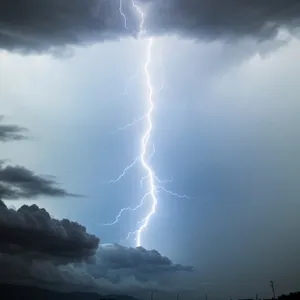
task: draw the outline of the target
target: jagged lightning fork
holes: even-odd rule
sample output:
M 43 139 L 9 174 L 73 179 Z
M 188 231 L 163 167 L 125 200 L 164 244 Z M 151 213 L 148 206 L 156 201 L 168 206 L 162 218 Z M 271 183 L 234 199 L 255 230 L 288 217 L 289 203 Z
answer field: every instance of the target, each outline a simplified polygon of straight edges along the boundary
M 182 195 L 174 192 L 165 188 L 165 187 L 160 186 L 156 186 L 156 190 L 161 190 L 163 191 L 171 196 L 172 196 L 183 199 L 191 199 L 190 197 L 186 195 Z
M 115 179 L 113 180 L 108 181 L 108 184 L 116 183 L 121 180 L 132 167 L 135 166 L 135 165 L 140 158 L 139 156 L 135 158 L 135 159 L 130 165 L 126 166 L 122 173 Z
M 135 125 L 138 123 L 139 123 L 145 119 L 145 116 L 141 116 L 143 117 L 140 117 L 136 119 L 135 119 L 130 123 L 128 123 L 122 127 L 119 128 L 114 132 L 118 132 L 126 130 L 126 129 Z
M 151 206 L 150 210 L 142 220 L 138 222 L 139 228 L 133 232 L 129 232 L 126 239 L 127 241 L 132 235 L 136 235 L 136 245 L 137 247 L 141 246 L 141 236 L 143 232 L 147 227 L 151 218 L 156 211 L 157 203 L 158 203 L 156 193 L 161 190 L 173 196 L 190 199 L 188 196 L 175 193 L 161 186 L 156 186 L 156 182 L 160 183 L 171 182 L 174 180 L 160 180 L 155 174 L 149 162 L 149 161 L 155 153 L 155 149 L 154 145 L 150 154 L 148 154 L 148 148 L 151 135 L 153 129 L 152 118 L 154 107 L 153 97 L 154 93 L 151 77 L 149 69 L 152 57 L 152 50 L 154 42 L 154 37 L 145 38 L 147 43 L 146 60 L 143 68 L 146 81 L 147 91 L 147 98 L 148 106 L 147 111 L 143 117 L 139 118 L 119 129 L 118 131 L 123 130 L 138 123 L 139 122 L 145 120 L 147 125 L 144 133 L 139 144 L 141 145 L 140 154 L 131 164 L 126 167 L 119 177 L 114 180 L 109 181 L 109 183 L 115 183 L 122 179 L 131 168 L 139 161 L 145 171 L 145 175 L 140 181 L 141 187 L 146 180 L 149 186 L 147 191 L 142 198 L 139 204 L 135 208 L 130 207 L 122 208 L 116 218 L 114 222 L 103 225 L 113 225 L 118 223 L 122 215 L 127 211 L 135 211 L 143 206 L 146 198 L 150 198 L 151 202 Z M 132 6 L 136 10 L 140 17 L 140 24 L 138 37 L 140 38 L 143 33 L 145 33 L 144 24 L 145 20 L 144 13 L 140 7 L 136 4 L 135 0 L 131 0 Z M 125 21 L 125 28 L 127 28 L 127 22 L 126 15 L 122 12 L 123 5 L 122 0 L 120 0 L 120 13 L 123 17 Z M 164 86 L 164 81 L 159 90 L 160 93 Z
M 120 14 L 121 14 L 124 19 L 124 25 L 126 29 L 128 29 L 127 24 L 127 20 L 126 16 L 123 11 L 123 0 L 120 0 L 119 7 Z
M 143 196 L 143 197 L 139 204 L 135 207 L 130 207 L 122 208 L 119 213 L 116 217 L 115 221 L 111 223 L 103 224 L 105 226 L 111 226 L 117 224 L 119 221 L 124 212 L 129 211 L 135 211 L 141 207 L 143 206 L 145 199 L 151 194 L 147 193 Z
M 153 89 L 150 75 L 149 71 L 149 67 L 151 60 L 151 51 L 153 44 L 153 39 L 151 36 L 148 40 L 147 55 L 147 59 L 144 68 L 146 77 L 148 92 L 148 97 L 149 109 L 146 115 L 148 126 L 144 135 L 142 138 L 141 145 L 142 152 L 141 155 L 141 163 L 145 170 L 148 176 L 148 179 L 152 204 L 150 211 L 144 220 L 144 221 L 140 227 L 137 231 L 136 236 L 136 245 L 137 247 L 141 246 L 141 235 L 142 233 L 148 225 L 149 221 L 151 217 L 156 211 L 157 201 L 155 185 L 154 180 L 154 173 L 151 167 L 148 163 L 146 158 L 147 152 L 147 147 L 153 127 L 152 122 L 152 113 L 154 108 L 153 99 Z M 144 14 L 140 10 L 138 6 L 137 9 L 141 16 L 142 20 L 141 25 L 141 30 L 144 22 Z

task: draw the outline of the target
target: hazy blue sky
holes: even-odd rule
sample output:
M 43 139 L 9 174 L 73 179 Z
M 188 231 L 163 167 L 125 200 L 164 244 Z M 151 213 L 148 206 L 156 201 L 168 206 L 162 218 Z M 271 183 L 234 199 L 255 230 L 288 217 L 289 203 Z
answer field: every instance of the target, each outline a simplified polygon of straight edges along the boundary
M 215 42 L 209 43 L 166 37 L 156 39 L 152 74 L 158 86 L 164 78 L 165 87 L 155 100 L 153 141 L 157 150 L 152 162 L 158 176 L 163 179 L 175 178 L 167 187 L 177 192 L 190 195 L 191 199 L 178 199 L 160 192 L 158 209 L 142 239 L 144 247 L 156 249 L 176 262 L 195 266 L 199 273 L 199 282 L 203 282 L 203 292 L 216 295 L 233 296 L 250 295 L 257 292 L 269 297 L 269 280 L 274 279 L 278 292 L 289 292 L 298 288 L 300 243 L 298 238 L 300 227 L 299 181 L 300 171 L 299 105 L 300 87 L 298 82 L 300 66 L 298 57 L 300 42 L 294 38 L 289 44 L 262 57 L 256 53 L 246 55 L 242 47 Z M 139 167 L 133 168 L 121 182 L 108 186 L 105 182 L 118 176 L 122 171 L 138 154 L 139 141 L 143 128 L 143 122 L 122 132 L 115 133 L 116 129 L 142 115 L 145 109 L 145 88 L 143 79 L 137 77 L 130 86 L 126 95 L 122 95 L 130 77 L 142 66 L 145 56 L 145 42 L 133 39 L 123 39 L 117 42 L 107 42 L 84 48 L 75 48 L 72 56 L 66 59 L 56 58 L 49 55 L 22 55 L 2 51 L 0 55 L 1 65 L 1 113 L 6 123 L 14 123 L 28 128 L 34 140 L 1 144 L 1 157 L 10 159 L 15 164 L 25 165 L 38 173 L 55 175 L 67 190 L 88 196 L 82 199 L 41 199 L 37 202 L 57 218 L 67 217 L 87 226 L 89 231 L 98 235 L 103 243 L 120 242 L 133 247 L 135 241 L 123 242 L 128 232 L 135 229 L 135 222 L 145 215 L 147 206 L 135 213 L 126 213 L 118 225 L 103 228 L 102 223 L 112 222 L 122 207 L 137 204 L 142 194 L 139 181 L 141 175 Z M 6 204 L 20 206 L 25 201 L 15 201 Z

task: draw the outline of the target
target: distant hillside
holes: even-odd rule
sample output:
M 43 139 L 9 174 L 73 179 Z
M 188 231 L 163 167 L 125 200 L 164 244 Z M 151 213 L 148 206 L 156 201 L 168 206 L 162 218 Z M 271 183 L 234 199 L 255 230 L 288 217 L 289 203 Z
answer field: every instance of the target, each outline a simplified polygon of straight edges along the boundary
M 5 299 L 14 300 L 74 300 L 133 300 L 138 300 L 132 297 L 124 295 L 116 296 L 101 296 L 96 293 L 80 292 L 75 292 L 65 293 L 48 290 L 29 286 L 25 286 L 4 284 L 0 284 L 0 290 L 1 300 L 7 300 Z
M 294 292 L 296 293 L 291 293 L 288 295 L 283 295 L 278 298 L 278 300 L 300 300 L 300 292 Z

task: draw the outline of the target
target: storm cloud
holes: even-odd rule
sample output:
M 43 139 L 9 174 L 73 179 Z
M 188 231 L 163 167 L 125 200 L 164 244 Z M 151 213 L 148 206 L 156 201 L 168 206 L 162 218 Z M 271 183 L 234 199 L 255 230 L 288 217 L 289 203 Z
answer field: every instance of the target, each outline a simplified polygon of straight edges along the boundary
M 30 0 L 25 3 L 21 0 L 5 0 L 1 2 L 0 22 L 1 26 L 0 32 L 1 48 L 8 50 L 15 50 L 25 52 L 31 51 L 38 52 L 49 51 L 75 44 L 84 45 L 98 41 L 118 38 L 125 34 L 124 21 L 119 12 L 119 2 L 116 0 L 106 0 L 102 1 L 94 0 L 75 0 L 71 1 L 51 0 L 42 1 L 34 0 Z
M 277 34 L 279 29 L 283 29 L 292 30 L 299 26 L 300 16 L 300 8 L 299 1 L 295 0 L 268 0 L 264 1 L 260 0 L 232 0 L 228 1 L 216 0 L 205 0 L 201 1 L 195 0 L 168 0 L 164 1 L 156 0 L 149 1 L 145 1 L 152 3 L 147 14 L 147 28 L 154 33 L 175 34 L 207 40 L 217 39 L 226 40 L 237 39 L 247 37 L 252 37 L 258 40 L 273 39 Z
M 27 129 L 16 125 L 8 124 L 1 124 L 0 122 L 0 139 L 1 142 L 5 142 L 17 140 L 23 140 L 28 138 L 26 135 Z M 3 118 L 1 115 L 0 117 L 0 121 L 1 122 Z
M 3 0 L 0 8 L 0 47 L 8 51 L 37 52 L 54 52 L 64 49 L 71 45 L 86 45 L 107 40 L 117 39 L 128 36 L 136 36 L 139 24 L 138 16 L 132 8 L 131 1 L 123 1 L 123 10 L 127 17 L 127 30 L 124 25 L 124 19 L 119 11 L 120 0 L 75 0 L 71 1 L 47 0 L 43 1 L 31 0 L 26 1 L 26 6 L 22 0 Z M 251 1 L 245 0 L 233 0 L 229 1 L 215 0 L 144 0 L 140 3 L 145 4 L 146 18 L 145 26 L 148 32 L 157 35 L 179 35 L 185 37 L 210 41 L 217 39 L 226 41 L 250 37 L 258 41 L 274 39 L 281 28 L 293 32 L 298 27 L 300 18 L 300 6 L 298 0 L 282 0 L 268 1 L 256 0 Z
M 48 289 L 62 291 L 86 291 L 97 292 L 101 294 L 128 294 L 133 296 L 152 291 L 171 293 L 178 291 L 189 291 L 182 279 L 187 275 L 180 272 L 166 272 L 156 278 L 154 277 L 149 278 L 146 273 L 144 280 L 140 280 L 137 276 L 133 276 L 129 269 L 127 273 L 120 269 L 116 270 L 112 274 L 97 275 L 88 268 L 93 265 L 81 264 L 57 265 L 48 260 L 38 260 L 30 261 L 23 256 L 6 254 L 0 254 L 0 268 L 1 266 L 0 282 L 14 284 L 24 284 L 47 288 Z M 95 265 L 95 268 L 101 268 L 101 265 Z
M 27 257 L 40 258 L 50 258 L 55 261 L 57 260 L 65 262 L 69 262 L 85 260 L 94 255 L 99 245 L 99 239 L 95 236 L 87 233 L 86 228 L 74 222 L 64 219 L 60 221 L 52 218 L 46 210 L 40 208 L 36 205 L 29 206 L 23 205 L 19 210 L 8 209 L 2 201 L 0 207 L 0 233 L 1 237 L 0 246 L 0 251 L 6 253 L 13 254 L 17 254 L 21 253 Z
M 149 251 L 141 247 L 133 248 L 129 248 L 116 244 L 114 245 L 107 245 L 99 252 L 98 259 L 110 269 L 138 269 L 144 272 L 150 273 L 154 272 L 167 270 L 168 271 L 180 271 L 184 270 L 188 271 L 192 271 L 192 267 L 184 267 L 180 265 L 174 265 L 172 261 L 168 258 L 161 255 L 158 251 L 154 250 Z
M 41 196 L 57 197 L 78 196 L 73 194 L 69 193 L 64 189 L 59 187 L 56 181 L 51 177 L 41 176 L 36 174 L 32 171 L 26 168 L 21 166 L 17 166 L 5 165 L 3 161 L 0 161 L 0 199 L 4 199 L 35 198 Z
M 152 290 L 161 290 L 166 291 L 171 290 L 170 276 L 185 272 L 191 272 L 193 268 L 175 264 L 166 257 L 154 250 L 149 251 L 141 247 L 135 248 L 129 248 L 118 245 L 105 245 L 99 246 L 99 238 L 87 232 L 85 227 L 77 223 L 65 219 L 59 220 L 52 218 L 46 210 L 34 205 L 30 206 L 24 205 L 19 210 L 8 209 L 4 203 L 0 201 L 0 232 L 1 236 L 0 247 L 0 265 L 1 269 L 0 282 L 23 283 L 59 290 L 63 288 L 66 290 L 85 289 L 110 293 Z

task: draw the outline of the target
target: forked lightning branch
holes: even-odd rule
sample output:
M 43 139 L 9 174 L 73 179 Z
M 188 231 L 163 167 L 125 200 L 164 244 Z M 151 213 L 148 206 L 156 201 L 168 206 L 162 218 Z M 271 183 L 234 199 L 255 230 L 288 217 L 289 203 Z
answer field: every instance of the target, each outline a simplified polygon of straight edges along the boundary
M 130 169 L 138 165 L 144 170 L 144 175 L 141 179 L 139 184 L 146 186 L 146 191 L 139 203 L 136 207 L 131 207 L 129 206 L 121 209 L 114 221 L 104 225 L 108 226 L 112 226 L 118 223 L 125 212 L 132 212 L 136 211 L 143 206 L 146 201 L 150 201 L 150 208 L 145 217 L 138 222 L 136 230 L 128 233 L 127 240 L 133 236 L 135 239 L 136 247 L 142 246 L 142 236 L 147 227 L 149 226 L 151 219 L 156 212 L 158 204 L 158 199 L 157 195 L 160 190 L 172 196 L 189 199 L 189 197 L 185 195 L 180 195 L 167 189 L 162 184 L 167 181 L 161 181 L 156 175 L 149 161 L 154 154 L 155 150 L 154 146 L 150 146 L 150 142 L 153 126 L 153 113 L 155 104 L 154 97 L 155 89 L 152 84 L 151 75 L 149 68 L 153 60 L 153 47 L 155 42 L 155 38 L 151 36 L 147 36 L 146 30 L 144 26 L 145 20 L 145 15 L 142 9 L 135 0 L 127 0 L 126 4 L 132 5 L 132 9 L 135 10 L 139 19 L 139 30 L 138 39 L 146 39 L 145 60 L 143 67 L 143 77 L 146 82 L 147 92 L 147 96 L 145 100 L 146 107 L 146 111 L 143 117 L 139 118 L 124 126 L 121 130 L 141 123 L 142 122 L 146 123 L 146 128 L 140 139 L 140 152 L 138 157 L 134 158 L 132 162 L 126 166 L 121 174 L 116 179 L 109 181 L 109 184 L 116 183 L 122 179 Z M 123 9 L 126 0 L 120 0 L 119 12 L 124 19 L 124 25 L 127 30 L 128 28 L 128 24 L 126 16 Z

